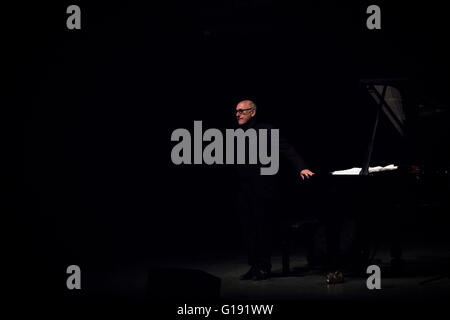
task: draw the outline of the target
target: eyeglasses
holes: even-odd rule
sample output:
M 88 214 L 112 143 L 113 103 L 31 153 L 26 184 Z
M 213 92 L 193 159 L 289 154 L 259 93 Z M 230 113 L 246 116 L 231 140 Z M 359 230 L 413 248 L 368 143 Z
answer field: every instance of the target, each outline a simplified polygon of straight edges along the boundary
M 235 110 L 235 113 L 241 114 L 240 115 L 244 113 L 244 111 L 247 111 L 255 109 L 253 108 L 249 108 L 245 109 L 241 109 Z

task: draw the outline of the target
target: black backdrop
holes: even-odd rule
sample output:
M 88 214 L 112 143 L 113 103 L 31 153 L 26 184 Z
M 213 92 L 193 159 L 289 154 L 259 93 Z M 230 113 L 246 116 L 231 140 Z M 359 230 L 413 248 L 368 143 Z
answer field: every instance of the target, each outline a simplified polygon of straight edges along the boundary
M 184 253 L 194 257 L 205 250 L 238 248 L 240 244 L 238 221 L 234 208 L 235 183 L 233 169 L 226 166 L 174 166 L 170 160 L 170 133 L 177 128 L 192 129 L 194 120 L 202 120 L 204 127 L 229 128 L 234 125 L 234 107 L 239 100 L 250 97 L 260 106 L 262 116 L 278 125 L 316 171 L 352 167 L 360 162 L 369 126 L 360 120 L 371 114 L 358 103 L 358 80 L 367 77 L 409 77 L 421 95 L 448 106 L 449 70 L 445 9 L 437 5 L 406 2 L 378 3 L 382 11 L 382 30 L 370 31 L 365 26 L 367 2 L 342 5 L 338 2 L 304 1 L 297 5 L 268 1 L 211 1 L 167 2 L 144 5 L 127 1 L 119 3 L 77 1 L 82 11 L 82 30 L 67 31 L 65 10 L 70 3 L 48 4 L 38 3 L 14 5 L 5 9 L 4 25 L 6 94 L 2 117 L 5 152 L 3 172 L 8 178 L 3 195 L 8 202 L 6 227 L 11 231 L 10 248 L 24 260 L 48 258 L 50 262 L 94 261 L 109 258 L 119 260 L 163 254 L 174 255 Z M 288 167 L 283 171 L 286 190 L 295 191 L 300 182 L 292 178 L 294 173 Z

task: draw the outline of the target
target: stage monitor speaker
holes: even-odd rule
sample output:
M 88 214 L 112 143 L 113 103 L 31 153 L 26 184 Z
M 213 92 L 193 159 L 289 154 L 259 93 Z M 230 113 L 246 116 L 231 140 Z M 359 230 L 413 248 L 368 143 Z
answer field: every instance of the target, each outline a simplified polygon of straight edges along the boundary
M 217 277 L 200 270 L 172 268 L 150 268 L 148 273 L 147 292 L 147 297 L 152 300 L 189 301 L 205 301 L 218 300 L 220 296 L 221 279 Z

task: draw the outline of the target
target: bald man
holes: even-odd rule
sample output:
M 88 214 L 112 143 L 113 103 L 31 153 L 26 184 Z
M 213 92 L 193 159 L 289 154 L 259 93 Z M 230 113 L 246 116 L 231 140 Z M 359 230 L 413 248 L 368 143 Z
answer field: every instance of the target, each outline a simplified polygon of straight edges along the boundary
M 238 193 L 237 206 L 242 223 L 244 236 L 248 253 L 248 262 L 251 268 L 239 278 L 242 280 L 263 280 L 269 278 L 271 273 L 271 239 L 273 219 L 276 212 L 276 199 L 277 190 L 274 176 L 265 176 L 260 174 L 260 165 L 239 165 L 237 168 L 239 179 L 239 189 Z M 245 100 L 238 103 L 236 107 L 236 119 L 239 127 L 245 130 L 253 127 L 258 133 L 258 129 L 275 129 L 273 126 L 256 120 L 257 108 L 256 104 L 250 100 Z M 307 168 L 303 159 L 287 141 L 280 136 L 279 141 L 279 153 L 287 159 L 297 170 L 301 179 L 308 179 L 315 174 Z

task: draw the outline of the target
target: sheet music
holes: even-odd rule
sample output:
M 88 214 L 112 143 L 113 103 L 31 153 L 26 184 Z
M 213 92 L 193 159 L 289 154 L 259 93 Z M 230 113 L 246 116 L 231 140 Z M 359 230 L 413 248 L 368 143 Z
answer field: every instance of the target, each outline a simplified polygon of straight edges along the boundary
M 362 168 L 358 167 L 354 167 L 352 168 L 343 170 L 339 170 L 331 172 L 332 175 L 359 175 L 360 172 Z M 392 164 L 382 167 L 383 166 L 369 167 L 369 173 L 379 172 L 386 171 L 390 171 L 398 169 L 398 166 L 393 165 L 395 164 Z

